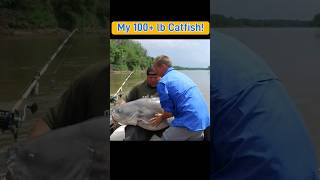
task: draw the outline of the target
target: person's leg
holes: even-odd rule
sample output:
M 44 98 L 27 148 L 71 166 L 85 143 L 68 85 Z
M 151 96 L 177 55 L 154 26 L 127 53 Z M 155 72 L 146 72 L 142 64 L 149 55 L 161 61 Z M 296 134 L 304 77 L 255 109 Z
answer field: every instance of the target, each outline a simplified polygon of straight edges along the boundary
M 167 126 L 167 128 L 156 131 L 153 132 L 153 134 L 161 138 L 165 130 L 169 128 Z
M 170 127 L 163 132 L 162 140 L 167 141 L 202 141 L 203 139 L 203 131 L 197 132 L 191 131 L 185 128 L 177 127 Z
M 204 141 L 210 141 L 211 136 L 210 135 L 210 126 L 208 127 L 204 130 Z
M 149 141 L 153 134 L 153 133 L 149 131 L 138 126 L 127 125 L 125 128 L 125 137 L 124 141 Z
M 202 131 L 200 132 L 195 132 L 189 137 L 188 141 L 204 141 L 204 132 Z

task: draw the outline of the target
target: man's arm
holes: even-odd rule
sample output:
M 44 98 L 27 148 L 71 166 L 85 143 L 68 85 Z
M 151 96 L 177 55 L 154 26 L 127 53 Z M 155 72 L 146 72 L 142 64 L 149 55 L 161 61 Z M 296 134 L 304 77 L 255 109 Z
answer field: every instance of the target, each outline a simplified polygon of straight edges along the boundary
M 108 95 L 104 92 L 108 89 L 106 86 L 108 82 L 106 78 L 107 72 L 108 67 L 105 62 L 101 62 L 90 66 L 80 73 L 69 86 L 58 100 L 56 105 L 49 109 L 47 113 L 40 119 L 36 120 L 31 133 L 31 136 L 37 136 L 44 133 L 49 131 L 50 129 L 54 129 L 71 125 L 84 121 L 92 117 L 97 116 L 103 115 L 103 111 L 105 110 L 106 102 Z
M 31 139 L 33 139 L 37 137 L 50 131 L 50 129 L 46 122 L 41 118 L 37 119 L 36 119 L 35 123 L 32 129 L 30 136 Z
M 30 134 L 30 138 L 34 138 L 41 135 L 46 133 L 52 129 L 54 129 L 62 127 L 73 124 L 77 122 L 82 121 L 86 119 L 87 105 L 87 101 L 86 99 L 89 95 L 87 90 L 89 85 L 88 86 L 88 82 L 93 78 L 90 78 L 90 73 L 84 71 L 72 82 L 59 99 L 56 105 L 48 109 L 47 113 L 42 117 L 37 119 L 34 124 L 32 130 Z
M 161 106 L 164 110 L 166 112 L 173 113 L 174 107 L 174 105 L 169 95 L 169 92 L 165 84 L 161 83 L 158 83 L 157 88 L 157 93 L 158 91 Z
M 169 94 L 168 90 L 165 85 L 166 84 L 161 83 L 158 83 L 157 88 L 157 90 L 159 95 L 161 107 L 165 110 L 164 111 L 163 113 L 157 113 L 151 120 L 151 124 L 154 126 L 158 126 L 161 122 L 161 121 L 171 117 L 173 117 L 173 104 L 169 96 Z
M 129 102 L 134 100 L 139 99 L 138 94 L 137 86 L 136 86 L 132 88 L 128 94 L 125 99 L 126 102 Z

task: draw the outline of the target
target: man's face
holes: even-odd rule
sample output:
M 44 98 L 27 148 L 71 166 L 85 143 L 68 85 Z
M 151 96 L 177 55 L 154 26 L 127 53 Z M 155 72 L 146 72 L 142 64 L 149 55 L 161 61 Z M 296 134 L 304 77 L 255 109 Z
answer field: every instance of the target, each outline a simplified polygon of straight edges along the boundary
M 158 76 L 162 77 L 166 70 L 166 66 L 163 64 L 159 65 L 159 66 L 156 64 L 154 64 L 153 67 L 154 71 L 156 72 Z
M 147 84 L 151 87 L 156 87 L 157 84 L 160 79 L 160 76 L 156 75 L 157 74 L 151 75 L 152 74 L 148 75 L 147 76 Z
M 158 68 L 156 64 L 153 64 L 152 68 L 157 75 L 160 76 L 159 73 L 159 72 Z

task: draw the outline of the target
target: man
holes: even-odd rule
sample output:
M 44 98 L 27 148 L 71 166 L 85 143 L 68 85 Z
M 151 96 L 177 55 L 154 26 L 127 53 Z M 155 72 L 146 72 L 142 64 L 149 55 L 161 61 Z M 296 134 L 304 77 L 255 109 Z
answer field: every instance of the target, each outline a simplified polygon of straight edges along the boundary
M 41 180 L 51 176 L 55 179 L 77 179 L 81 178 L 96 179 L 102 179 L 106 180 L 110 179 L 110 159 L 109 155 L 110 149 L 109 142 L 106 140 L 109 133 L 109 128 L 105 129 L 107 122 L 107 118 L 99 117 L 104 115 L 105 110 L 109 108 L 108 97 L 109 99 L 108 87 L 109 83 L 108 72 L 109 67 L 105 61 L 91 66 L 83 72 L 71 84 L 59 100 L 56 106 L 52 107 L 44 117 L 38 119 L 35 124 L 31 133 L 31 141 L 24 146 L 15 157 L 16 157 L 14 168 L 17 170 L 18 174 L 13 174 L 14 176 L 24 174 L 23 179 Z M 36 161 L 30 161 L 25 152 L 34 152 Z M 40 171 L 33 171 L 37 169 Z
M 302 119 L 277 76 L 269 69 L 262 59 L 241 43 L 229 37 L 218 32 L 215 32 L 213 40 L 211 40 L 212 54 L 213 54 L 211 62 L 214 69 L 211 77 L 212 81 L 211 86 L 211 104 L 213 115 L 213 123 L 211 127 L 211 161 L 212 167 L 211 180 L 227 180 L 231 179 L 244 180 L 303 180 L 314 180 L 318 179 L 316 169 L 317 169 L 315 153 L 312 144 L 304 126 Z
M 161 107 L 164 109 L 164 113 L 160 114 L 156 114 L 152 121 L 152 125 L 158 125 L 162 121 L 170 117 L 174 116 L 174 119 L 171 123 L 169 128 L 164 131 L 162 139 L 166 141 L 174 141 L 197 140 L 203 140 L 203 133 L 210 123 L 210 119 L 207 105 L 203 96 L 195 83 L 188 77 L 182 73 L 175 71 L 169 57 L 164 55 L 156 57 L 153 67 L 158 75 L 162 77 L 157 86 L 157 91 L 160 98 Z
M 89 119 L 98 116 L 103 116 L 105 111 L 109 107 L 108 102 L 108 98 L 110 98 L 108 94 L 108 86 L 109 82 L 108 73 L 108 67 L 106 62 L 103 62 L 92 65 L 82 72 L 72 83 L 59 100 L 56 106 L 50 108 L 47 114 L 43 117 L 38 119 L 34 125 L 33 129 L 31 133 L 31 138 L 34 138 L 48 132 L 52 129 L 56 129 L 62 127 L 75 124 Z
M 126 102 L 133 101 L 140 98 L 145 97 L 158 96 L 156 89 L 156 86 L 160 78 L 152 68 L 148 68 L 147 71 L 147 79 L 133 87 L 126 98 Z M 138 126 L 128 125 L 125 128 L 125 141 L 149 141 L 153 135 L 161 136 L 164 130 L 156 131 L 150 131 L 142 128 Z

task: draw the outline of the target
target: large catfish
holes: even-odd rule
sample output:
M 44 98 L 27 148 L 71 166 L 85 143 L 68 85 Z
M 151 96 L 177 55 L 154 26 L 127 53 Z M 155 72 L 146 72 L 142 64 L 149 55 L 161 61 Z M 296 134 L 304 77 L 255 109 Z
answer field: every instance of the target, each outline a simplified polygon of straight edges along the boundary
M 169 126 L 168 121 L 166 120 L 162 121 L 158 126 L 152 126 L 150 123 L 150 119 L 155 116 L 156 113 L 163 113 L 163 109 L 161 107 L 159 98 L 142 98 L 134 101 L 130 101 L 130 102 L 119 105 L 115 107 L 111 110 L 111 114 L 113 121 L 117 122 L 124 125 L 130 125 L 139 126 L 143 128 L 148 130 L 155 131 L 163 129 Z
M 69 126 L 55 130 L 53 130 L 46 134 L 28 142 L 16 146 L 11 151 L 8 167 L 9 171 L 7 178 L 9 180 L 72 180 L 110 180 L 109 173 L 109 127 L 108 118 L 104 117 L 97 117 L 75 125 Z

